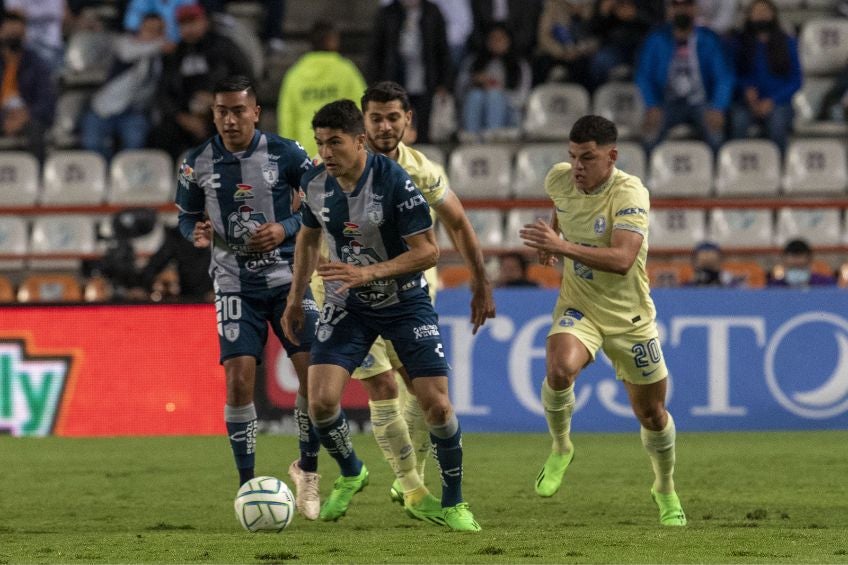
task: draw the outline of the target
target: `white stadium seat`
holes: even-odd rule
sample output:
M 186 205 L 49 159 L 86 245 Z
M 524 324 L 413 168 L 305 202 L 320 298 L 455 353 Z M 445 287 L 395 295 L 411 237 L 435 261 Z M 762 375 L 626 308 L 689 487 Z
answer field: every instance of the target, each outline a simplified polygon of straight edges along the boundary
M 466 212 L 473 229 L 477 236 L 482 247 L 500 247 L 504 243 L 503 224 L 503 215 L 501 211 L 497 209 L 468 209 Z M 447 248 L 452 249 L 453 247 L 448 238 L 448 243 Z
M 564 142 L 551 143 L 526 144 L 520 148 L 516 155 L 516 160 L 514 176 L 514 182 L 515 196 L 519 198 L 546 198 L 544 187 L 545 178 L 553 165 L 561 162 L 568 161 L 568 147 Z
M 805 77 L 801 89 L 793 95 L 792 103 L 794 111 L 793 128 L 795 134 L 799 136 L 838 136 L 848 134 L 848 124 L 843 120 L 818 120 L 818 115 L 821 110 L 824 96 L 835 85 L 835 79 L 831 77 Z
M 36 217 L 33 221 L 31 238 L 30 251 L 33 255 L 46 254 L 90 254 L 96 251 L 94 219 L 88 215 L 80 214 L 49 214 Z M 80 259 L 59 259 L 53 258 L 39 259 L 33 258 L 30 262 L 30 267 L 36 269 L 77 269 L 80 265 Z
M 112 204 L 153 205 L 162 204 L 173 201 L 176 180 L 173 174 L 173 164 L 169 155 L 161 150 L 150 149 L 142 150 L 123 150 L 113 158 L 110 168 L 110 185 L 108 203 Z
M 553 207 L 549 208 L 517 208 L 509 210 L 506 217 L 506 223 L 504 245 L 508 247 L 519 248 L 525 246 L 519 235 L 519 231 L 524 225 L 532 223 L 540 218 L 549 224 L 552 214 Z M 524 248 L 528 250 L 531 248 Z
M 617 126 L 620 138 L 629 138 L 638 136 L 641 130 L 644 113 L 644 103 L 636 83 L 611 81 L 604 84 L 595 91 L 593 99 L 593 113 L 604 117 L 614 122 Z
M 841 210 L 837 208 L 792 208 L 788 207 L 779 209 L 777 216 L 777 221 L 775 229 L 775 245 L 783 247 L 789 240 L 799 238 L 806 240 L 814 247 L 818 245 L 839 245 L 842 241 L 842 221 Z
M 618 155 L 616 163 L 616 167 L 622 171 L 640 178 L 644 184 L 646 181 L 646 157 L 645 152 L 641 144 L 636 142 L 628 142 L 626 141 L 617 143 Z
M 658 145 L 654 150 L 650 159 L 649 187 L 652 195 L 671 197 L 682 197 L 686 196 L 707 197 L 711 192 L 713 180 L 713 158 L 711 150 L 706 143 L 699 141 L 667 141 Z
M 651 209 L 650 213 L 649 234 L 649 246 L 653 249 L 678 249 L 683 248 L 690 249 L 700 242 L 706 240 L 706 214 L 704 210 L 698 209 Z
M 848 178 L 848 166 L 845 147 L 840 140 L 826 139 L 802 139 L 791 142 L 788 148 L 784 164 L 783 188 L 786 194 L 817 194 L 840 195 L 844 194 Z
M 799 37 L 799 54 L 802 68 L 805 75 L 826 74 L 837 72 L 843 68 L 848 58 L 848 20 L 841 18 L 814 18 L 803 23 Z
M 27 254 L 29 249 L 29 226 L 27 220 L 20 216 L 4 215 L 0 215 L 0 253 L 7 255 L 19 255 L 23 256 Z M 20 270 L 24 268 L 25 259 L 21 258 L 0 259 L 0 270 Z
M 781 161 L 779 149 L 774 143 L 768 140 L 755 140 L 735 140 L 726 142 L 719 151 L 716 179 L 716 192 L 718 196 L 777 196 L 781 180 Z
M 19 151 L 1 151 L 0 156 L 0 206 L 31 206 L 35 204 L 38 196 L 39 186 L 39 165 L 37 159 L 30 153 Z
M 710 220 L 710 233 L 709 240 L 714 241 L 722 247 L 730 249 L 736 248 L 763 247 L 770 247 L 773 243 L 773 230 L 772 211 L 767 209 L 730 209 L 716 208 L 711 211 Z
M 41 203 L 45 205 L 98 205 L 103 203 L 106 190 L 106 163 L 102 156 L 95 152 L 70 150 L 53 152 L 45 161 L 44 170 L 44 186 L 41 199 Z
M 484 145 L 468 145 L 460 146 L 451 153 L 449 164 L 449 177 L 452 188 L 460 198 L 505 198 L 511 195 L 511 166 L 512 157 L 511 150 L 501 145 Z
M 523 128 L 526 138 L 532 140 L 567 140 L 571 128 L 575 121 L 589 112 L 590 104 L 590 97 L 588 92 L 582 85 L 563 83 L 546 83 L 538 86 L 532 90 L 528 99 Z

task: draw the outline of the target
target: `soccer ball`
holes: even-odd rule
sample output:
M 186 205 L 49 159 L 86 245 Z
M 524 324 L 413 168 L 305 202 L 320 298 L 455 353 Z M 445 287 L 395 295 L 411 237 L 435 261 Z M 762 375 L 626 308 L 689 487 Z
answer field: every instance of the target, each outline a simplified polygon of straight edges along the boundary
M 237 493 L 234 503 L 236 516 L 242 526 L 247 530 L 253 532 L 279 532 L 286 528 L 291 522 L 295 512 L 295 502 L 294 495 L 286 484 L 277 478 L 269 476 L 254 477 L 241 486 Z

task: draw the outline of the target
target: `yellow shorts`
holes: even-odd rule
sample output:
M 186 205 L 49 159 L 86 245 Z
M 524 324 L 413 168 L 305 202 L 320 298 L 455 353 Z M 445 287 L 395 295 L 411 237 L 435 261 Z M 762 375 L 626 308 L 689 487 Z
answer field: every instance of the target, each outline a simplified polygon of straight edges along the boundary
M 369 351 L 361 366 L 355 370 L 351 376 L 355 379 L 362 380 L 368 379 L 390 370 L 404 366 L 397 355 L 391 342 L 378 337 Z M 319 307 L 319 312 L 323 305 L 325 296 L 323 281 L 320 276 L 314 274 L 310 282 L 313 295 Z M 437 277 L 435 267 L 425 272 L 425 277 L 428 283 L 428 288 L 431 300 L 435 301 Z
M 652 320 L 626 333 L 611 335 L 604 335 L 599 327 L 579 311 L 568 307 L 559 299 L 554 311 L 553 322 L 548 336 L 561 333 L 567 333 L 573 335 L 584 344 L 594 360 L 597 351 L 601 348 L 613 364 L 617 379 L 622 380 L 638 385 L 652 384 L 668 377 L 668 372 L 660 345 L 656 323 Z

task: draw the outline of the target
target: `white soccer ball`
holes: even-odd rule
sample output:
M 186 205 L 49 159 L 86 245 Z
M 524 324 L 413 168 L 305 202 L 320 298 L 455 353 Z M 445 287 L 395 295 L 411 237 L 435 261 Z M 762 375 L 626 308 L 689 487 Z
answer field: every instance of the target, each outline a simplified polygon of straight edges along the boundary
M 291 522 L 295 512 L 295 498 L 288 486 L 282 481 L 274 477 L 268 476 L 254 477 L 241 486 L 237 493 L 234 503 L 236 516 L 242 526 L 247 530 L 253 532 L 279 532 L 286 528 Z

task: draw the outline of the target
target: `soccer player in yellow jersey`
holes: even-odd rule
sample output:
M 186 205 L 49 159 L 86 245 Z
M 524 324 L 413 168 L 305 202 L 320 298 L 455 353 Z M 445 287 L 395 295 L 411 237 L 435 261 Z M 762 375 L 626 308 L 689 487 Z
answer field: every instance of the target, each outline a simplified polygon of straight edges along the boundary
M 496 313 L 491 284 L 485 272 L 483 256 L 478 240 L 458 198 L 451 190 L 444 169 L 416 150 L 404 144 L 401 140 L 413 117 L 407 92 L 397 83 L 386 81 L 370 86 L 362 96 L 361 107 L 365 117 L 366 139 L 370 150 L 383 154 L 395 160 L 406 170 L 426 199 L 433 213 L 445 227 L 452 241 L 471 271 L 471 320 L 473 333 Z M 352 377 L 359 379 L 368 392 L 374 434 L 397 478 L 391 489 L 392 498 L 411 509 L 417 506 L 431 506 L 432 502 L 421 505 L 421 501 L 432 499 L 423 483 L 423 473 L 427 456 L 431 449 L 431 440 L 426 421 L 433 419 L 422 411 L 413 394 L 400 395 L 394 370 L 405 373 L 390 342 L 379 340 L 372 349 L 364 365 Z M 431 298 L 435 298 L 436 284 L 435 268 L 425 272 Z M 411 444 L 414 455 L 405 458 Z M 402 395 L 405 401 L 401 408 L 399 399 Z
M 601 347 L 627 390 L 633 411 L 641 425 L 641 440 L 651 460 L 655 476 L 651 494 L 659 509 L 661 525 L 684 526 L 687 521 L 674 487 L 675 424 L 665 405 L 668 371 L 662 355 L 646 271 L 649 195 L 639 179 L 615 168 L 617 129 L 611 121 L 599 116 L 584 116 L 575 123 L 569 135 L 569 163 L 556 164 L 546 177 L 545 187 L 556 208 L 551 226 L 542 220 L 524 226 L 519 232 L 526 245 L 537 250 L 541 261 L 549 264 L 561 256 L 564 261 L 562 283 L 546 345 L 547 374 L 541 395 L 547 423 L 553 439 L 552 451 L 536 479 L 535 490 L 540 497 L 554 496 L 575 453 L 569 432 L 575 401 L 573 386 L 580 371 L 593 360 Z

